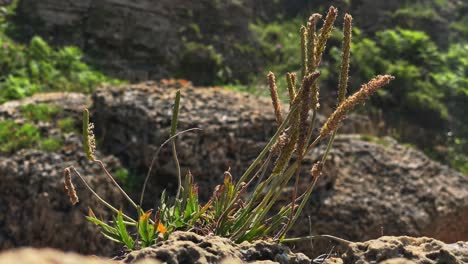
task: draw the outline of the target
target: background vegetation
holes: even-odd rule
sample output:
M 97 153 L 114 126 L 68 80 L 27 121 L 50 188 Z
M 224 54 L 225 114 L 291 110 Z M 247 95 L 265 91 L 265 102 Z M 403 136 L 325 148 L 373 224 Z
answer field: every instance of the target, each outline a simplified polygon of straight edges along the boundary
M 385 92 L 380 92 L 362 112 L 370 116 L 377 124 L 386 124 L 375 136 L 390 134 L 401 141 L 422 149 L 430 156 L 468 174 L 468 125 L 464 116 L 468 111 L 468 18 L 468 2 L 453 0 L 421 0 L 415 1 L 353 0 L 331 1 L 309 0 L 258 0 L 251 5 L 250 31 L 255 33 L 257 46 L 244 44 L 253 42 L 232 38 L 226 40 L 234 47 L 250 57 L 260 58 L 266 65 L 262 68 L 248 66 L 257 71 L 244 71 L 245 57 L 234 63 L 229 62 L 237 58 L 215 43 L 213 39 L 222 39 L 224 32 L 203 24 L 204 14 L 194 14 L 193 23 L 187 25 L 182 32 L 187 38 L 180 59 L 186 67 L 179 67 L 174 76 L 183 77 L 204 85 L 221 85 L 231 89 L 242 90 L 257 94 L 268 94 L 265 81 L 266 72 L 270 70 L 276 74 L 279 89 L 284 89 L 281 95 L 286 96 L 286 81 L 283 77 L 287 70 L 300 70 L 298 26 L 313 12 L 324 12 L 330 4 L 336 5 L 341 13 L 350 12 L 355 16 L 350 85 L 351 91 L 378 73 L 384 72 L 397 76 L 395 80 Z M 13 5 L 1 10 L 0 27 L 0 102 L 22 98 L 37 92 L 56 91 L 69 91 L 90 92 L 103 82 L 114 83 L 120 82 L 108 77 L 83 62 L 83 53 L 75 47 L 52 48 L 41 38 L 36 36 L 20 44 L 10 38 L 21 33 L 9 19 L 15 10 Z M 321 99 L 323 107 L 330 110 L 335 106 L 333 101 L 327 98 L 335 98 L 339 65 L 340 30 L 334 30 L 326 50 L 322 69 L 321 86 Z M 207 69 L 202 73 L 192 70 L 199 68 Z M 241 75 L 231 73 L 238 70 Z

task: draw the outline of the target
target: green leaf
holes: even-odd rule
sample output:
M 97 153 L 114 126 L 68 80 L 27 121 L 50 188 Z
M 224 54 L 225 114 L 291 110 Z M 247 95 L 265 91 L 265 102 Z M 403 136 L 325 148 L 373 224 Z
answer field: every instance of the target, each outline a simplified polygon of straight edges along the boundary
M 120 210 L 117 216 L 116 223 L 118 232 L 119 232 L 120 237 L 126 246 L 131 250 L 135 249 L 134 248 L 134 242 L 133 240 L 128 233 L 125 225 L 123 219 L 122 211 Z

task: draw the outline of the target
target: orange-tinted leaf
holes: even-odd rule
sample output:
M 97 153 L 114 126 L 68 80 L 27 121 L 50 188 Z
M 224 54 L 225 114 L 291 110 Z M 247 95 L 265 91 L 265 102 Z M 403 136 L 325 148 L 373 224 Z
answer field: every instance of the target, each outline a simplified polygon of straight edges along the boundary
M 163 234 L 167 232 L 167 230 L 164 225 L 160 222 L 159 221 L 158 226 L 157 228 L 158 232 Z

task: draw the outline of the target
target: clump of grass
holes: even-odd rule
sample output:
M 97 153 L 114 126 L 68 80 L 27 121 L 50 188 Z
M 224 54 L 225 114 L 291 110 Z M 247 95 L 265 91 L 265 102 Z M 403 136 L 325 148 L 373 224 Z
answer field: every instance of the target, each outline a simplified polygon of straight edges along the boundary
M 0 152 L 8 154 L 20 149 L 24 148 L 28 148 L 33 146 L 39 141 L 40 137 L 40 133 L 38 128 L 31 123 L 18 124 L 10 120 L 0 121 Z
M 44 103 L 40 103 L 38 104 L 28 104 L 21 106 L 21 112 L 23 116 L 32 121 L 42 121 L 49 122 L 61 112 L 61 109 L 57 106 L 52 105 Z
M 58 128 L 64 133 L 69 133 L 74 132 L 76 131 L 75 124 L 76 126 L 76 122 L 74 118 L 70 117 L 66 117 L 58 120 L 57 123 Z
M 46 151 L 53 152 L 60 150 L 63 144 L 63 142 L 61 138 L 55 137 L 47 137 L 49 138 L 42 139 L 40 142 L 40 147 L 41 149 Z
M 234 179 L 229 171 L 225 171 L 223 183 L 215 187 L 212 197 L 207 203 L 201 204 L 198 199 L 198 189 L 194 179 L 190 172 L 182 179 L 175 146 L 175 141 L 177 136 L 190 130 L 177 133 L 177 121 L 180 104 L 180 90 L 176 94 L 169 140 L 162 144 L 171 143 L 173 156 L 178 174 L 178 188 L 176 197 L 172 200 L 163 193 L 158 207 L 146 211 L 141 208 L 145 188 L 150 172 L 145 180 L 139 205 L 132 201 L 117 183 L 94 154 L 95 146 L 93 131 L 93 125 L 89 123 L 89 112 L 84 110 L 83 128 L 85 151 L 90 160 L 98 163 L 106 174 L 138 212 L 139 218 L 133 219 L 105 201 L 88 185 L 75 168 L 66 168 L 78 176 L 98 199 L 116 214 L 113 221 L 107 223 L 98 219 L 91 211 L 87 219 L 100 226 L 104 235 L 112 240 L 123 244 L 131 249 L 149 246 L 164 238 L 176 230 L 194 231 L 201 234 L 214 234 L 229 238 L 237 243 L 267 238 L 271 238 L 278 242 L 290 242 L 298 239 L 287 239 L 286 235 L 300 215 L 322 173 L 322 169 L 340 124 L 347 114 L 358 104 L 362 103 L 373 93 L 390 82 L 394 77 L 387 75 L 378 76 L 362 86 L 355 94 L 346 98 L 351 39 L 351 15 L 345 15 L 341 70 L 339 80 L 337 109 L 328 119 L 315 138 L 313 134 L 318 109 L 319 89 L 317 81 L 320 75 L 318 69 L 335 21 L 338 13 L 337 8 L 331 7 L 319 32 L 315 32 L 317 24 L 322 15 L 312 14 L 307 27 L 301 27 L 301 81 L 296 81 L 295 73 L 288 73 L 286 77 L 289 93 L 290 110 L 286 116 L 282 115 L 277 90 L 276 80 L 272 72 L 267 76 L 278 127 L 276 132 L 258 156 L 239 179 Z M 328 139 L 327 147 L 321 158 L 311 169 L 312 178 L 303 191 L 298 188 L 302 160 L 319 142 Z M 295 181 L 290 203 L 284 205 L 278 210 L 273 209 L 281 194 L 295 177 Z M 134 234 L 127 229 L 133 229 Z

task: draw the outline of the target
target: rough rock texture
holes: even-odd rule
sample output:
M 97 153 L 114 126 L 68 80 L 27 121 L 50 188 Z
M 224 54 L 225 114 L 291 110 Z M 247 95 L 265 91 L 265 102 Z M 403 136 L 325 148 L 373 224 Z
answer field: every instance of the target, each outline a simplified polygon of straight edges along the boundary
M 191 171 L 199 184 L 201 197 L 205 198 L 213 192 L 213 187 L 222 182 L 224 172 L 230 168 L 233 176 L 240 176 L 261 151 L 277 128 L 270 100 L 266 98 L 259 98 L 248 94 L 229 91 L 217 88 L 194 88 L 189 86 L 182 88 L 181 107 L 179 115 L 178 131 L 193 128 L 199 128 L 203 130 L 189 132 L 177 138 L 178 145 L 177 149 L 180 163 L 183 171 Z M 129 167 L 140 171 L 135 174 L 145 175 L 153 157 L 156 148 L 169 138 L 169 129 L 176 89 L 171 86 L 149 82 L 138 85 L 129 85 L 117 87 L 106 87 L 95 92 L 93 96 L 93 120 L 96 124 L 96 132 L 101 139 L 100 146 L 107 151 L 116 155 Z M 155 190 L 157 186 L 165 188 L 176 185 L 176 174 L 170 148 L 166 147 L 160 152 L 154 171 L 154 178 L 150 190 Z M 357 132 L 367 123 L 360 118 L 350 122 L 341 130 L 349 132 Z
M 380 139 L 351 135 L 337 137 L 323 176 L 315 195 L 289 236 L 302 236 L 310 234 L 329 234 L 355 241 L 371 239 L 384 235 L 430 236 L 448 242 L 468 239 L 468 203 L 467 176 L 431 160 L 419 151 L 399 144 L 391 139 Z M 257 155 L 275 130 L 275 123 L 269 100 L 214 88 L 198 88 L 184 87 L 182 91 L 181 109 L 179 119 L 179 131 L 197 126 L 204 130 L 187 133 L 178 138 L 179 159 L 184 170 L 191 170 L 200 186 L 200 195 L 205 198 L 210 195 L 215 185 L 221 182 L 224 170 L 230 167 L 234 177 L 238 177 Z M 102 146 L 105 150 L 115 154 L 132 167 L 146 171 L 156 147 L 168 138 L 172 103 L 176 89 L 153 83 L 103 88 L 94 94 L 94 115 Z M 176 178 L 169 147 L 162 151 L 154 170 L 154 177 L 149 189 L 165 188 L 169 185 L 175 186 Z M 311 250 L 308 242 L 298 246 L 302 251 L 314 255 L 330 248 L 328 243 L 322 243 Z M 312 164 L 323 151 L 325 146 L 319 146 L 305 161 L 304 170 L 309 170 Z M 292 189 L 285 189 L 284 202 L 290 199 Z M 300 186 L 307 186 L 309 179 L 305 173 Z M 345 132 L 352 132 L 351 125 L 339 130 Z
M 328 190 L 320 192 L 318 201 L 312 201 L 303 213 L 304 217 L 297 223 L 290 236 L 302 236 L 309 233 L 318 234 L 329 234 L 355 241 L 360 241 L 376 238 L 382 235 L 395 235 L 428 236 L 447 242 L 454 242 L 468 239 L 468 176 L 433 161 L 419 151 L 399 144 L 394 140 L 387 138 L 374 142 L 363 141 L 359 135 L 344 135 L 337 138 L 333 147 L 325 175 L 334 175 L 335 180 Z M 331 247 L 329 243 L 318 242 L 314 250 L 324 250 Z M 310 242 L 298 246 L 304 252 L 311 252 Z M 323 152 L 325 146 L 321 146 L 314 154 Z M 326 246 L 322 249 L 319 245 Z
M 220 72 L 224 78 L 245 80 L 251 72 L 258 72 L 260 61 L 258 49 L 259 45 L 248 28 L 251 12 L 244 1 L 224 1 L 202 0 L 198 1 L 166 0 L 153 1 L 149 0 L 130 1 L 126 0 L 91 0 L 73 1 L 49 0 L 40 1 L 32 0 L 21 0 L 18 8 L 17 23 L 24 36 L 42 35 L 58 45 L 75 45 L 81 47 L 87 55 L 89 61 L 99 65 L 111 73 L 127 80 L 145 80 L 173 76 L 177 74 L 201 84 L 211 82 Z M 212 45 L 216 55 L 212 56 L 208 45 Z M 197 64 L 194 59 L 205 60 L 206 64 Z M 185 67 L 191 67 L 189 71 L 184 71 Z M 222 55 L 219 62 L 217 55 Z
M 292 253 L 289 248 L 279 245 L 264 241 L 259 241 L 252 243 L 245 242 L 241 244 L 235 244 L 228 239 L 215 236 L 208 236 L 204 237 L 188 232 L 174 232 L 167 241 L 161 242 L 152 247 L 131 252 L 123 258 L 123 263 L 134 263 L 145 258 L 154 259 L 170 264 L 185 263 L 221 263 L 224 259 L 225 263 L 272 263 L 307 264 L 312 261 L 302 253 Z
M 30 263 L 39 264 L 115 264 L 119 262 L 104 259 L 96 257 L 86 256 L 82 256 L 75 253 L 65 253 L 57 250 L 51 249 L 43 249 L 25 248 L 21 248 L 23 249 L 18 249 L 4 252 L 0 254 L 0 263 L 5 264 L 32 264 Z
M 63 169 L 71 165 L 75 166 L 102 197 L 116 206 L 121 205 L 121 196 L 108 180 L 98 166 L 88 161 L 83 153 L 80 136 L 74 133 L 62 134 L 63 140 L 63 147 L 58 152 L 48 152 L 32 149 L 26 149 L 20 150 L 10 155 L 0 154 L 0 249 L 5 249 L 22 246 L 51 247 L 79 252 L 106 255 L 113 253 L 116 249 L 115 245 L 103 238 L 97 229 L 85 220 L 84 216 L 87 212 L 88 206 L 92 207 L 96 214 L 105 218 L 109 216 L 109 211 L 104 209 L 80 182 L 77 178 L 73 178 L 81 201 L 77 206 L 71 206 L 63 185 Z M 22 105 L 32 103 L 45 102 L 58 105 L 65 109 L 65 113 L 78 112 L 87 101 L 87 97 L 76 94 L 65 95 L 55 94 L 39 95 L 20 102 L 11 102 L 0 106 L 0 120 L 11 119 L 19 123 L 25 122 L 18 108 Z M 43 136 L 55 136 L 61 133 L 53 122 L 36 122 Z M 104 160 L 111 172 L 120 167 L 118 160 L 112 156 L 104 156 L 96 154 Z
M 380 264 L 430 264 L 434 263 L 457 264 L 468 263 L 468 242 L 459 242 L 451 244 L 446 244 L 440 241 L 431 238 L 423 237 L 416 238 L 405 236 L 400 237 L 384 236 L 377 239 L 364 242 L 351 243 L 344 254 L 339 257 L 332 258 L 324 262 L 330 264 L 334 263 L 351 264 L 379 263 Z

